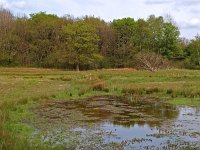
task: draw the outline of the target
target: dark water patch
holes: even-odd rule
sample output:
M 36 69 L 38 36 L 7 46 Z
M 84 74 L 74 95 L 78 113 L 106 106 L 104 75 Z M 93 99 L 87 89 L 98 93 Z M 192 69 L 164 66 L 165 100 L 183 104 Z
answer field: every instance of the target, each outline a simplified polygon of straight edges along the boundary
M 96 97 L 73 101 L 57 101 L 44 103 L 39 107 L 33 109 L 33 111 L 37 116 L 31 124 L 37 129 L 32 138 L 32 142 L 35 139 L 42 141 L 55 147 L 62 144 L 66 148 L 79 149 L 83 148 L 86 149 L 92 149 L 96 148 L 101 149 L 151 149 L 158 148 L 162 149 L 179 148 L 200 148 L 200 110 L 198 109 L 186 107 L 177 107 L 167 104 L 162 103 L 154 99 L 142 99 L 139 101 L 130 103 L 127 99 L 119 97 L 109 96 L 102 97 Z

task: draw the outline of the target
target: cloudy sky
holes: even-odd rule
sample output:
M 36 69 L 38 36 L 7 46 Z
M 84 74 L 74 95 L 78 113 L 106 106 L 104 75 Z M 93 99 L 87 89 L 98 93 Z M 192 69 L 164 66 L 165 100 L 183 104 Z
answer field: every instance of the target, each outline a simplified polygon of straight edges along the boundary
M 0 0 L 0 5 L 10 9 L 14 13 L 26 14 L 35 13 L 41 11 L 45 11 L 48 13 L 52 13 L 61 16 L 65 14 L 71 14 L 77 17 L 85 15 L 93 15 L 97 17 L 102 17 L 100 18 L 107 20 L 105 21 L 110 21 L 114 19 L 126 17 L 131 17 L 136 19 L 141 18 L 147 18 L 150 14 L 154 14 L 157 16 L 161 15 L 164 16 L 167 14 L 171 15 L 174 19 L 179 27 L 181 31 L 181 35 L 188 38 L 192 38 L 198 33 L 200 33 L 200 0 Z

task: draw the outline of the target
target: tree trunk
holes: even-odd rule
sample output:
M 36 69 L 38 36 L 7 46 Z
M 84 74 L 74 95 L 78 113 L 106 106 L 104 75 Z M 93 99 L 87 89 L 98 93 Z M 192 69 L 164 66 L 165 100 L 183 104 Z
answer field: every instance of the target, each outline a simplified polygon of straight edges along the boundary
M 200 67 L 200 54 L 199 50 L 197 50 L 198 60 L 198 64 Z
M 76 64 L 76 71 L 77 71 L 81 70 L 79 68 L 79 64 Z

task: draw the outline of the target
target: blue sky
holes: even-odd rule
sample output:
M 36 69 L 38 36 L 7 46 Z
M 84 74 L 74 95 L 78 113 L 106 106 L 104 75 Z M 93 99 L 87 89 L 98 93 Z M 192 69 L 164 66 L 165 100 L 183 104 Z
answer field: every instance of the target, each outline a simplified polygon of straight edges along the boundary
M 52 13 L 61 16 L 65 14 L 70 14 L 76 17 L 86 15 L 93 15 L 97 17 L 101 17 L 107 21 L 112 21 L 110 20 L 126 17 L 131 17 L 136 19 L 140 18 L 144 18 L 146 19 L 149 15 L 154 14 L 157 16 L 161 15 L 164 16 L 168 14 L 171 15 L 180 29 L 182 36 L 189 38 L 193 38 L 199 31 L 200 34 L 200 0 L 0 0 L 0 5 L 10 9 L 13 13 L 17 14 L 21 14 L 25 13 L 26 14 L 35 13 L 41 11 L 45 11 L 48 13 Z

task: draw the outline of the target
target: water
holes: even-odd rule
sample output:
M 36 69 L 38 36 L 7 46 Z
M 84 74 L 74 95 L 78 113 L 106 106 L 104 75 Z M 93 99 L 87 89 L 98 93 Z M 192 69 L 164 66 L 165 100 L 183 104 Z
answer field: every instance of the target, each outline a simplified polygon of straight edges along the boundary
M 200 110 L 196 108 L 184 107 L 177 107 L 167 104 L 162 103 L 153 99 L 152 99 L 129 102 L 124 98 L 113 97 L 109 96 L 104 97 L 97 97 L 75 101 L 49 102 L 33 110 L 39 117 L 31 124 L 37 128 L 37 134 L 33 135 L 41 135 L 42 141 L 50 143 L 53 146 L 62 145 L 66 148 L 79 149 L 89 149 L 93 148 L 104 149 L 153 149 L 158 148 L 162 149 L 195 148 L 200 148 Z

